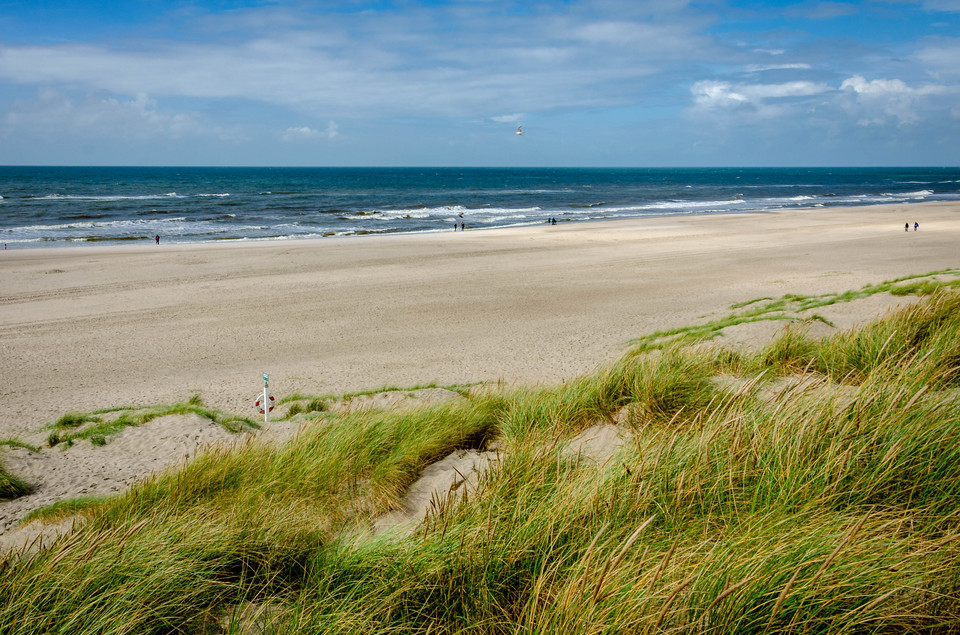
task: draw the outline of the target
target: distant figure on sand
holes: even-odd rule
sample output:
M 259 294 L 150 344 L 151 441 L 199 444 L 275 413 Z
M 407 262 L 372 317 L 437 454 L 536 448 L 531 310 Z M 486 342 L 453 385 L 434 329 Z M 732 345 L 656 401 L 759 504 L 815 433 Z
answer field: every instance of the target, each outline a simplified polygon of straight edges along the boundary
M 157 245 L 161 244 L 160 243 L 160 237 L 158 233 L 156 236 L 155 234 L 155 240 Z
M 914 225 L 914 230 L 915 232 L 918 228 L 918 222 L 915 222 Z
M 908 231 L 909 231 L 909 222 L 905 223 L 905 232 Z

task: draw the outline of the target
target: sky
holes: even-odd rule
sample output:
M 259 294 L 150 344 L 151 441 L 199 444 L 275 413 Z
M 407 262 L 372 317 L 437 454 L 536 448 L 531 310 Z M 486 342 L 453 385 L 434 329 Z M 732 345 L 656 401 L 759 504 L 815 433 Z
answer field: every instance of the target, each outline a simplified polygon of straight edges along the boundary
M 82 0 L 0 0 L 0 165 L 369 166 L 466 166 L 675 167 L 698 166 L 958 166 L 960 157 L 960 0 L 805 1 L 677 0 L 382 0 L 330 1 L 126 0 L 117 3 Z

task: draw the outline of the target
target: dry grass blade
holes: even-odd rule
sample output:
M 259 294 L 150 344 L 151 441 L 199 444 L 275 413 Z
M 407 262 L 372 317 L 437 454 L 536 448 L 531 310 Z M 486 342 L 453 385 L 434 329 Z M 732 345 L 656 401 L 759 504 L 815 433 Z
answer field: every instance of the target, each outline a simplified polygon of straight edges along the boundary
M 784 601 L 788 595 L 802 569 L 805 565 L 801 564 L 796 570 L 790 579 L 781 591 L 773 608 L 767 623 L 767 628 L 769 629 L 777 615 Z
M 584 563 L 584 569 L 579 586 L 581 591 L 584 589 L 587 581 L 591 576 L 591 565 L 596 546 L 601 537 L 609 527 L 609 523 L 604 523 L 594 536 L 587 548 L 582 559 Z
M 730 595 L 742 587 L 755 579 L 754 575 L 747 578 L 733 585 L 729 586 L 718 595 L 704 611 L 704 618 L 715 607 Z
M 696 577 L 695 574 L 688 577 L 673 590 L 666 599 L 661 609 L 653 626 L 653 630 L 656 631 L 659 627 L 675 599 L 679 594 L 691 584 Z
M 870 515 L 870 512 L 859 520 L 838 545 L 815 574 L 810 583 L 812 585 L 816 583 L 829 567 L 847 544 L 852 541 Z
M 612 561 L 608 559 L 596 582 L 591 600 L 594 604 L 596 603 L 607 574 L 611 570 L 616 570 L 626 553 L 641 534 L 655 519 L 657 515 L 653 515 L 641 524 L 633 533 L 624 544 L 620 551 Z
M 679 537 L 674 540 L 674 541 L 655 572 L 648 587 L 648 591 L 652 591 L 654 586 L 659 579 L 673 555 L 679 543 Z

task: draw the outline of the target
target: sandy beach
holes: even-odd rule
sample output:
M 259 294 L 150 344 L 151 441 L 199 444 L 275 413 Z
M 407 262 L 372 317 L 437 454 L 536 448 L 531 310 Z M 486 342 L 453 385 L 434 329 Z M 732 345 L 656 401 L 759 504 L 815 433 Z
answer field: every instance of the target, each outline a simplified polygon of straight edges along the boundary
M 67 411 L 177 401 L 198 393 L 211 406 L 249 414 L 267 371 L 274 394 L 333 393 L 382 387 L 500 380 L 530 384 L 557 382 L 589 371 L 621 354 L 629 338 L 727 313 L 730 303 L 768 296 L 837 292 L 912 274 L 960 265 L 960 206 L 949 203 L 703 217 L 692 216 L 467 232 L 256 243 L 155 245 L 12 250 L 0 254 L 0 327 L 2 334 L 0 436 L 18 435 L 41 427 Z M 903 223 L 917 221 L 921 229 L 904 233 Z
M 10 250 L 0 253 L 0 325 L 2 340 L 0 438 L 36 436 L 41 428 L 68 411 L 176 402 L 198 393 L 207 405 L 255 417 L 254 402 L 267 371 L 273 395 L 343 393 L 383 387 L 497 381 L 530 385 L 560 382 L 617 359 L 630 339 L 663 328 L 691 324 L 729 313 L 730 303 L 783 295 L 839 292 L 908 275 L 955 267 L 960 263 L 960 204 L 924 204 L 708 216 L 690 216 L 493 230 L 279 242 L 143 245 Z M 882 295 L 821 311 L 840 329 L 868 320 L 909 299 Z M 724 336 L 743 343 L 772 333 L 772 325 Z M 129 450 L 149 464 L 149 441 Z

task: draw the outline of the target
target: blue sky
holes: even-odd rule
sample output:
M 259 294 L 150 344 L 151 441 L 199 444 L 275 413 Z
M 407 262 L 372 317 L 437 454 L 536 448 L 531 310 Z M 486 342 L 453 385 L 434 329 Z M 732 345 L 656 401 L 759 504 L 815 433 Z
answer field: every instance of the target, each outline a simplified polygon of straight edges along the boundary
M 0 0 L 0 164 L 95 165 L 483 166 L 957 166 L 960 159 L 960 0 L 854 2 L 822 1 L 537 0 L 518 2 L 489 0 L 312 2 L 126 0 L 121 3 L 92 3 L 87 0 Z

